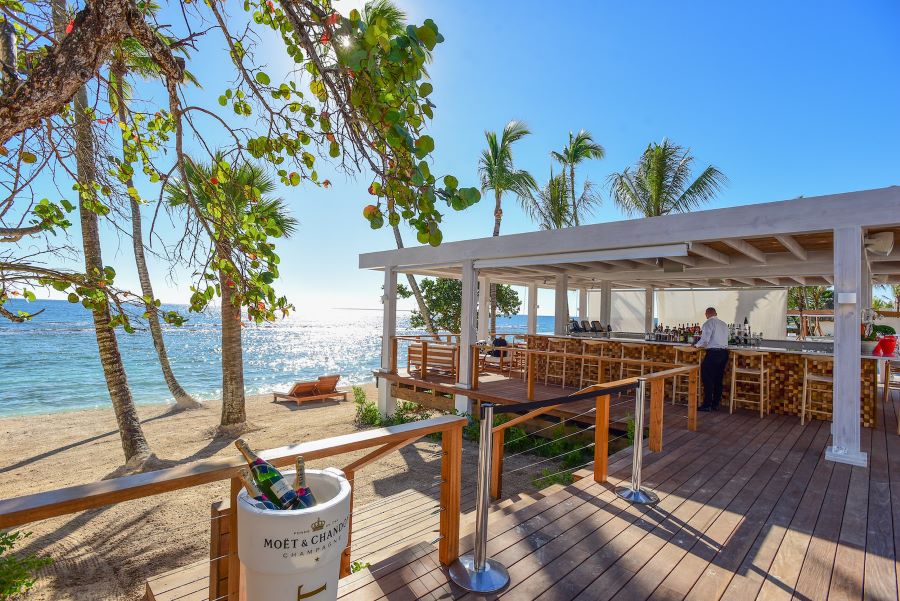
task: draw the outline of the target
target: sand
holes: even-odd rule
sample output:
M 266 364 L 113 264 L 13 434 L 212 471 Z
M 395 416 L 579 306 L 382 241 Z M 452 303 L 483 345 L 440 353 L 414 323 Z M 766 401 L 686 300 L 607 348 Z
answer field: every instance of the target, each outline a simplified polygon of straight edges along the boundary
M 227 497 L 227 482 L 206 485 L 34 523 L 20 528 L 34 533 L 20 549 L 54 557 L 54 565 L 41 571 L 39 582 L 27 598 L 38 600 L 141 600 L 147 577 L 209 558 L 209 508 L 212 501 Z M 88 410 L 0 419 L 0 488 L 6 498 L 96 481 L 112 473 L 124 460 L 112 409 Z M 244 436 L 254 448 L 265 449 L 358 431 L 353 422 L 355 407 L 351 401 L 307 404 L 301 408 L 271 402 L 271 396 L 248 398 L 247 415 L 257 429 Z M 219 418 L 220 402 L 212 401 L 200 409 L 174 414 L 168 405 L 138 406 L 146 438 L 160 459 L 180 463 L 235 456 L 232 440 L 212 438 L 211 433 Z M 440 459 L 433 454 L 440 446 L 422 440 L 367 467 L 358 479 L 354 503 L 358 506 L 407 489 L 425 489 L 440 472 Z M 544 465 L 504 476 L 504 495 L 535 490 L 530 481 Z M 478 446 L 466 441 L 463 454 L 464 480 L 473 482 Z M 361 452 L 310 463 L 310 467 L 343 466 L 365 453 Z M 534 459 L 524 455 L 507 462 L 508 469 L 526 465 Z M 367 394 L 374 399 L 374 385 L 367 385 Z

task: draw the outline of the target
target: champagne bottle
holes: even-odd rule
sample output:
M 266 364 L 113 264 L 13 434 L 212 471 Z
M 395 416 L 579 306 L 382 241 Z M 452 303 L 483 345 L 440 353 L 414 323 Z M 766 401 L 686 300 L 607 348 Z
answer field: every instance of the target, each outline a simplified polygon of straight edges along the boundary
M 276 510 L 277 508 L 259 488 L 253 478 L 248 468 L 240 469 L 239 476 L 249 496 L 257 501 L 257 505 L 261 508 Z
M 305 470 L 305 462 L 302 456 L 298 456 L 296 460 L 295 487 L 299 501 L 299 506 L 306 507 L 316 506 L 317 502 L 311 489 L 307 484 Z
M 279 471 L 271 464 L 254 453 L 243 439 L 235 441 L 235 445 L 247 461 L 254 480 L 260 489 L 278 509 L 293 509 L 297 503 L 297 495 Z

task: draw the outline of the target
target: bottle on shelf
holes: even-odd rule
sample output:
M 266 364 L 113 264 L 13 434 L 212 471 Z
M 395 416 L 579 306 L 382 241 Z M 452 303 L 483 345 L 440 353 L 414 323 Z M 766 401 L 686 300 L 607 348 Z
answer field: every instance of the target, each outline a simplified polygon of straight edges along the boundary
M 296 493 L 291 487 L 280 472 L 271 464 L 263 459 L 253 452 L 245 440 L 239 438 L 235 443 L 235 445 L 248 463 L 253 479 L 268 499 L 280 509 L 294 509 L 299 499 Z
M 264 509 L 269 509 L 273 510 L 278 509 L 259 488 L 253 478 L 249 469 L 244 468 L 239 471 L 239 477 L 245 489 L 250 497 L 256 501 L 257 507 Z
M 296 460 L 296 469 L 294 487 L 298 497 L 299 502 L 298 507 L 311 507 L 316 505 L 317 501 L 311 489 L 307 484 L 305 470 L 305 462 L 302 456 L 298 456 Z

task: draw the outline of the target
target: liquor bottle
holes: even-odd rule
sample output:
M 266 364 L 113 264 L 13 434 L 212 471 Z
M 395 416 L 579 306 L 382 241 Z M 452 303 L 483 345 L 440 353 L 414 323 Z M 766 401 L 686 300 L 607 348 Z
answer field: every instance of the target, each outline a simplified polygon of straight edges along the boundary
M 279 471 L 272 465 L 255 454 L 243 439 L 237 439 L 235 445 L 247 461 L 254 480 L 261 490 L 276 507 L 283 509 L 293 509 L 297 503 L 297 495 Z
M 266 495 L 262 493 L 255 481 L 254 481 L 249 469 L 244 468 L 240 470 L 239 477 L 249 496 L 256 501 L 259 508 L 270 509 L 274 510 L 278 509 L 275 504 L 270 501 Z
M 297 493 L 299 501 L 299 506 L 306 507 L 311 507 L 316 505 L 317 501 L 310 487 L 307 485 L 305 471 L 305 463 L 302 456 L 298 456 L 296 460 L 296 470 L 294 487 Z

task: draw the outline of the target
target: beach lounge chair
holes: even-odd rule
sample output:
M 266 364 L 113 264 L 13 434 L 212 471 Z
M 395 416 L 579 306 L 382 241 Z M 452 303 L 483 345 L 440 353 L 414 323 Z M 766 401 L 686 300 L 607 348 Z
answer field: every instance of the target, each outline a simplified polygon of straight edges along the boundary
M 340 377 L 339 373 L 334 375 L 329 375 L 321 376 L 315 381 L 296 382 L 287 393 L 273 392 L 273 402 L 290 401 L 295 401 L 298 405 L 304 402 L 316 400 L 324 400 L 332 398 L 340 398 L 346 402 L 348 392 L 335 390 Z

